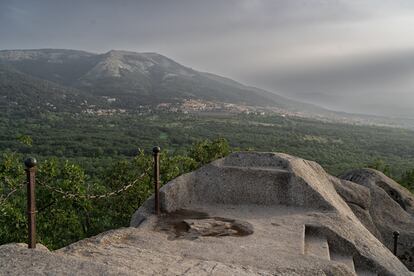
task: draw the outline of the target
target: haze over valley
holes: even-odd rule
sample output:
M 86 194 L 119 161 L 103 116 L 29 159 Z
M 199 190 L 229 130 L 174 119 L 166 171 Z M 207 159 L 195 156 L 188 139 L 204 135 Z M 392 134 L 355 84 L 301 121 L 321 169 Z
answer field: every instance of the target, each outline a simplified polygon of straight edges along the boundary
M 129 1 L 114 3 L 90 1 L 86 3 L 76 1 L 68 3 L 42 0 L 38 3 L 27 3 L 23 1 L 1 1 L 0 6 L 0 49 L 79 49 L 94 53 L 106 53 L 113 49 L 125 50 L 139 53 L 148 52 L 159 53 L 186 66 L 202 72 L 209 72 L 260 88 L 297 101 L 311 103 L 331 110 L 354 113 L 413 119 L 414 89 L 412 80 L 414 43 L 412 32 L 414 7 L 412 1 L 406 0 L 390 1 L 386 0 L 376 1 L 325 1 L 321 0 L 301 1 L 234 0 L 228 1 L 215 0 L 202 3 L 182 0 L 171 2 L 150 3 Z
M 244 85 L 233 80 L 210 73 L 200 72 L 180 64 L 169 58 L 157 53 L 139 53 L 128 51 L 112 50 L 106 53 L 99 54 L 76 50 L 48 49 L 30 50 L 0 50 L 0 85 L 1 105 L 9 110 L 38 110 L 58 112 L 71 112 L 92 113 L 100 115 L 111 115 L 117 113 L 148 113 L 156 110 L 164 112 L 242 114 L 276 114 L 287 116 L 303 117 L 335 122 L 413 127 L 414 120 L 342 113 L 322 108 L 318 106 L 290 99 L 262 89 Z
M 32 272 L 41 275 L 319 275 L 409 275 L 414 269 L 414 2 L 409 0 L 100 0 L 0 0 L 0 275 L 26 275 Z

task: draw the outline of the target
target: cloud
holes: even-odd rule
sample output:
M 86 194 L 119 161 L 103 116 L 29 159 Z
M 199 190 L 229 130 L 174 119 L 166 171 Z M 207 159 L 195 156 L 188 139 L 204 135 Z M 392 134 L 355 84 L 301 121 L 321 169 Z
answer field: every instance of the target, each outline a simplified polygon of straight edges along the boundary
M 100 0 L 82 1 L 78 0 L 70 1 L 40 0 L 35 2 L 27 0 L 2 0 L 0 4 L 0 48 L 71 48 L 99 52 L 104 52 L 113 49 L 124 49 L 136 51 L 156 51 L 194 68 L 227 76 L 243 82 L 261 87 L 301 100 L 311 101 L 318 104 L 347 111 L 414 116 L 414 100 L 411 95 L 413 85 L 411 78 L 413 71 L 409 61 L 413 60 L 414 40 L 411 29 L 414 24 L 414 0 L 297 0 L 293 1 L 279 0 L 218 0 L 200 1 L 186 0 L 118 1 Z
M 321 104 L 330 108 L 355 112 L 399 116 L 412 116 L 412 109 L 414 101 L 414 81 L 412 77 L 414 73 L 414 50 L 408 51 L 380 52 L 355 56 L 349 59 L 345 58 L 321 64 L 309 64 L 305 66 L 284 70 L 280 68 L 260 73 L 254 77 L 258 83 L 266 83 L 268 88 L 273 88 L 285 95 L 315 103 Z

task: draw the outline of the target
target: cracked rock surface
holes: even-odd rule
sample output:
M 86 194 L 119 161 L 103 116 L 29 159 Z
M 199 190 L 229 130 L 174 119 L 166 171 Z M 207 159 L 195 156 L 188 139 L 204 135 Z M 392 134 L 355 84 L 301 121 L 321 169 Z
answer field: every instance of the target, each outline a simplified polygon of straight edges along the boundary
M 409 196 L 397 187 L 380 184 L 351 181 L 330 176 L 317 163 L 280 153 L 239 152 L 215 161 L 193 172 L 179 177 L 162 187 L 160 197 L 163 214 L 157 218 L 152 212 L 154 201 L 150 197 L 131 218 L 131 227 L 112 230 L 78 242 L 52 252 L 40 245 L 34 250 L 28 250 L 23 244 L 11 244 L 0 246 L 0 275 L 340 275 L 413 275 L 407 268 L 388 248 L 386 227 L 392 228 L 392 222 L 403 230 L 412 225 L 409 219 L 412 214 Z M 392 203 L 382 206 L 382 200 L 393 191 Z M 405 240 L 412 237 L 408 229 L 403 236 Z M 388 219 L 394 215 L 398 216 L 393 222 Z M 381 218 L 391 225 L 380 224 Z M 381 187 L 383 192 L 376 190 L 375 186 Z

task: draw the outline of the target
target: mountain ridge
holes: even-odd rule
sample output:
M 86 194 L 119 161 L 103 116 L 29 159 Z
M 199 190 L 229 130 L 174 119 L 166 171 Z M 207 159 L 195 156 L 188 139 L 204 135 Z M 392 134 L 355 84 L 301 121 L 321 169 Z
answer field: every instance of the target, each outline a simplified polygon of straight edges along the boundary
M 189 112 L 251 113 L 275 113 L 284 115 L 304 117 L 327 121 L 362 124 L 373 124 L 387 126 L 398 126 L 406 128 L 414 128 L 414 121 L 397 118 L 355 114 L 333 111 L 310 103 L 302 102 L 256 87 L 245 85 L 232 79 L 207 72 L 199 71 L 181 64 L 163 55 L 153 52 L 140 53 L 123 50 L 111 50 L 105 53 L 95 53 L 79 50 L 45 48 L 47 49 L 0 50 L 0 62 L 1 70 L 13 76 L 14 83 L 0 84 L 1 107 L 13 112 L 18 105 L 26 110 L 48 110 L 70 112 L 96 112 L 103 109 L 111 111 L 122 110 L 122 112 L 139 112 L 143 106 L 146 111 L 157 109 L 159 105 L 168 106 L 167 111 L 178 111 L 187 112 L 186 102 L 190 101 L 190 106 L 196 103 L 196 107 L 190 109 Z M 51 91 L 40 97 L 41 91 L 46 86 L 54 86 L 54 94 L 66 94 L 70 91 L 76 91 L 76 97 L 66 102 L 64 98 L 54 102 L 46 97 Z M 25 78 L 24 85 L 17 80 Z M 34 103 L 31 98 L 40 99 Z M 48 81 L 50 85 L 45 85 L 44 81 Z M 20 99 L 16 106 L 16 98 Z M 19 93 L 20 97 L 14 95 Z
M 82 108 L 92 97 L 91 95 L 70 87 L 62 86 L 54 82 L 38 78 L 25 74 L 6 66 L 0 64 L 0 108 L 7 110 L 9 112 L 36 110 L 51 111 L 80 112 Z
M 139 53 L 122 50 L 112 50 L 102 54 L 86 52 L 78 50 L 60 49 L 31 49 L 27 50 L 0 50 L 0 63 L 15 69 L 27 75 L 56 83 L 60 85 L 80 90 L 98 97 L 113 97 L 119 99 L 115 106 L 120 107 L 133 108 L 133 105 L 148 104 L 157 104 L 163 102 L 183 101 L 185 99 L 193 99 L 259 106 L 268 106 L 291 109 L 295 109 L 295 103 L 299 106 L 296 111 L 308 105 L 281 96 L 271 92 L 242 84 L 229 78 L 222 77 L 211 73 L 197 71 L 193 69 L 180 64 L 165 56 L 152 52 Z M 310 109 L 323 109 L 309 104 Z

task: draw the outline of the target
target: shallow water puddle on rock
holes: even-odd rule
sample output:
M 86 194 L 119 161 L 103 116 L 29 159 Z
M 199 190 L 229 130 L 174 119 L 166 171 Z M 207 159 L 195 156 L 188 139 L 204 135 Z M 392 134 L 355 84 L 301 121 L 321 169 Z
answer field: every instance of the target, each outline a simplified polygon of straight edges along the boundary
M 201 237 L 212 237 L 235 236 L 241 237 L 249 235 L 253 233 L 253 226 L 247 222 L 229 218 L 215 217 L 210 217 L 207 213 L 183 209 L 173 213 L 165 214 L 160 218 L 156 227 L 157 230 L 164 231 L 169 233 L 169 239 L 179 239 L 179 238 L 192 240 Z

